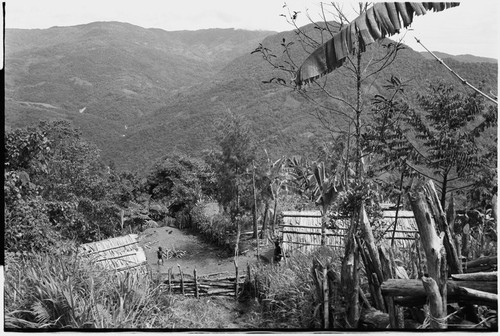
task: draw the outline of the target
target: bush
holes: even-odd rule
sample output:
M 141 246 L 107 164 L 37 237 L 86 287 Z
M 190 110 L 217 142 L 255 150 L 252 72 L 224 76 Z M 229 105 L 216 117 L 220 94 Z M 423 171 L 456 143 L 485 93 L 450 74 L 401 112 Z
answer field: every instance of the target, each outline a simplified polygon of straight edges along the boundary
M 168 297 L 159 295 L 159 290 L 147 276 L 130 273 L 122 273 L 117 275 L 112 272 L 99 270 L 75 254 L 58 254 L 41 253 L 28 256 L 8 254 L 6 259 L 5 280 L 5 329 L 31 329 L 48 328 L 52 329 L 83 328 L 158 328 L 167 325 L 168 316 L 164 312 L 169 306 Z
M 201 235 L 203 239 L 210 243 L 229 250 L 234 249 L 234 244 L 231 233 L 235 229 L 233 224 L 228 216 L 218 214 L 212 217 L 207 217 L 204 213 L 202 206 L 195 206 L 191 211 L 191 225 L 192 229 Z
M 316 295 L 316 290 L 311 271 L 313 260 L 317 259 L 323 264 L 338 263 L 330 257 L 335 254 L 328 248 L 321 248 L 310 254 L 297 253 L 288 258 L 285 264 L 280 264 L 271 267 L 262 265 L 258 265 L 252 272 L 253 278 L 245 284 L 246 293 L 258 298 L 260 304 L 261 318 L 257 328 L 321 329 L 321 319 L 319 315 L 320 300 Z

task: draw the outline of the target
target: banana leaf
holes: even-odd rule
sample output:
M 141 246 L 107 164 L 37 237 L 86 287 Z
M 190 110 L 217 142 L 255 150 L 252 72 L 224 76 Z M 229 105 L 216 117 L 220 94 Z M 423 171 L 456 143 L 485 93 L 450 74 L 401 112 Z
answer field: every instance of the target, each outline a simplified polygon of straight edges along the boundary
M 450 8 L 458 6 L 460 2 L 387 2 L 375 3 L 375 4 L 362 13 L 354 20 L 350 24 L 346 25 L 328 41 L 319 47 L 304 61 L 295 74 L 295 83 L 299 88 L 303 85 L 310 83 L 314 80 L 327 74 L 342 66 L 346 60 L 348 55 L 355 53 L 357 46 L 361 52 L 365 51 L 367 46 L 376 41 L 395 34 L 402 28 L 408 27 L 413 21 L 414 16 L 424 15 L 431 10 L 438 12 Z M 358 36 L 357 40 L 354 36 Z

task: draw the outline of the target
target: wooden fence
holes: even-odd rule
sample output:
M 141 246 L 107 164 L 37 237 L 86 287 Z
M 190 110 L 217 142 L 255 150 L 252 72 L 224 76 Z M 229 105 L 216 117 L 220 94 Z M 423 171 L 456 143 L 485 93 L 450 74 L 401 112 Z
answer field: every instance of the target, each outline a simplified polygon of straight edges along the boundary
M 179 265 L 179 273 L 175 274 L 172 268 L 168 269 L 167 279 L 162 281 L 162 284 L 165 290 L 172 294 L 180 294 L 188 296 L 193 296 L 197 298 L 201 296 L 228 296 L 237 297 L 247 276 L 246 274 L 239 275 L 237 271 L 233 274 L 226 272 L 204 275 L 198 275 L 195 268 L 193 272 L 193 275 L 185 274 Z

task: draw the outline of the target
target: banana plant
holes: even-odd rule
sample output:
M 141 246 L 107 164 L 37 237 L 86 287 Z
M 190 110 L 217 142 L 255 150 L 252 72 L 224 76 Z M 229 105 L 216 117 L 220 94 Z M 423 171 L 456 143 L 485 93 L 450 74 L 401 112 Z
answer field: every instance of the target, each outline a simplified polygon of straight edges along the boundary
M 314 179 L 315 187 L 313 191 L 313 195 L 315 203 L 320 206 L 322 217 L 321 246 L 326 244 L 326 230 L 328 222 L 327 214 L 330 207 L 337 198 L 340 192 L 344 190 L 343 184 L 337 182 L 336 175 L 333 173 L 328 176 L 323 162 L 313 163 L 312 170 L 312 176 Z

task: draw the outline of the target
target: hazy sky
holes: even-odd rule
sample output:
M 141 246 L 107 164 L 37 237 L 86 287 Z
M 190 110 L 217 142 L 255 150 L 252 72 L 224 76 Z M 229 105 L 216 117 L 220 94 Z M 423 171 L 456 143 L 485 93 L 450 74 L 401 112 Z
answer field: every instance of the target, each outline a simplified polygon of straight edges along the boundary
M 147 28 L 159 28 L 167 30 L 193 30 L 209 28 L 233 28 L 281 31 L 294 29 L 280 14 L 286 13 L 288 8 L 282 8 L 285 1 L 290 10 L 300 11 L 298 25 L 308 24 L 307 13 L 315 21 L 321 20 L 321 2 L 317 0 L 184 0 L 19 0 L 6 0 L 6 28 L 48 28 L 54 26 L 68 26 L 98 21 L 117 21 L 126 22 Z M 432 12 L 420 17 L 415 17 L 412 29 L 407 32 L 403 42 L 419 52 L 425 50 L 416 43 L 414 37 L 418 37 L 429 49 L 454 54 L 470 54 L 497 58 L 499 45 L 498 26 L 500 0 L 468 0 L 461 2 L 460 6 L 437 13 Z M 345 0 L 342 4 L 347 12 L 351 11 L 356 2 Z M 329 6 L 325 5 L 325 10 L 329 10 Z M 354 12 L 349 18 L 355 18 Z

